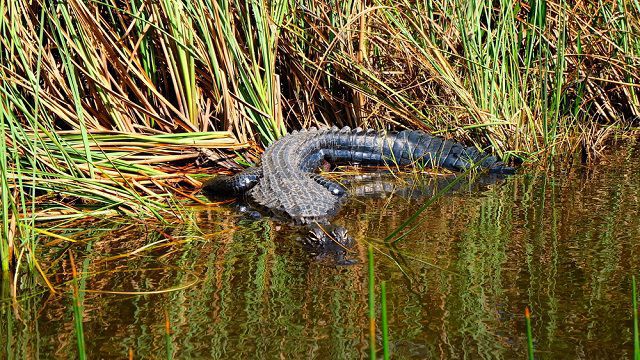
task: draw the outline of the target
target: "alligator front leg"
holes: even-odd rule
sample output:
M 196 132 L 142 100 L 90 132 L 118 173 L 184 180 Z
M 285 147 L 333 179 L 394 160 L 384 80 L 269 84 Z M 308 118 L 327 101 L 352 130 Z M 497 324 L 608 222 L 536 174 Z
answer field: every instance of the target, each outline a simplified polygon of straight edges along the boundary
M 343 197 L 347 194 L 346 189 L 339 183 L 328 179 L 319 174 L 315 173 L 311 173 L 310 175 L 313 180 L 324 187 L 328 190 L 334 195 L 339 197 Z
M 214 198 L 228 198 L 237 197 L 245 194 L 259 182 L 263 175 L 262 167 L 257 166 L 257 167 L 248 168 L 241 172 L 232 176 L 220 175 L 214 177 L 208 180 L 203 183 L 202 191 L 207 197 Z

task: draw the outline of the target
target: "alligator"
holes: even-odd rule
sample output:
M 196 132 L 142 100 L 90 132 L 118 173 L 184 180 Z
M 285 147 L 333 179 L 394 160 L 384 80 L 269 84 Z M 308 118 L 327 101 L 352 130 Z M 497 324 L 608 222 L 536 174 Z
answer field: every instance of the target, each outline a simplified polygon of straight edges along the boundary
M 297 224 L 327 224 L 337 214 L 346 197 L 346 190 L 341 184 L 323 177 L 316 172 L 325 162 L 335 165 L 344 164 L 403 166 L 438 167 L 459 171 L 465 171 L 475 167 L 497 174 L 513 174 L 515 170 L 494 156 L 454 141 L 431 135 L 419 130 L 408 130 L 393 132 L 333 127 L 295 131 L 268 146 L 263 153 L 260 166 L 252 167 L 232 176 L 219 175 L 204 182 L 203 191 L 208 197 L 244 197 L 254 206 L 267 210 L 276 217 L 288 219 Z M 312 238 L 321 237 L 321 233 L 342 238 L 345 234 L 341 228 L 320 232 L 312 228 Z

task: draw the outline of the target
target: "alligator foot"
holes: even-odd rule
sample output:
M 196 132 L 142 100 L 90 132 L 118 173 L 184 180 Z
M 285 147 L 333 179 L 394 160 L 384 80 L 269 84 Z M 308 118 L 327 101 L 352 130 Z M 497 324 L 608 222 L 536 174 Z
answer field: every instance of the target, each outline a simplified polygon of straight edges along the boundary
M 263 218 L 263 215 L 258 211 L 251 207 L 245 204 L 241 203 L 240 204 L 236 204 L 236 208 L 239 213 L 244 215 L 247 219 L 252 220 L 257 220 Z
M 318 224 L 310 225 L 310 229 L 308 235 L 300 239 L 303 246 L 316 260 L 327 259 L 331 259 L 338 265 L 352 265 L 357 263 L 357 260 L 347 257 L 352 253 L 355 242 L 352 237 L 347 234 L 347 230 L 343 227 L 339 226 L 323 226 Z

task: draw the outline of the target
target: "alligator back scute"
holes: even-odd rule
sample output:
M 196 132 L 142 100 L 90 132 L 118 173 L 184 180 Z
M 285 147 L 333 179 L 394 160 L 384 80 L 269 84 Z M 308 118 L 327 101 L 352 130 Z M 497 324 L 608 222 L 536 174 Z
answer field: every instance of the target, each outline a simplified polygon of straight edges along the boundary
M 335 195 L 325 187 L 312 178 L 311 174 L 305 170 L 307 162 L 321 149 L 322 141 L 318 141 L 316 132 L 305 131 L 290 134 L 268 148 L 263 155 L 263 179 L 248 193 L 252 200 L 268 208 L 277 213 L 283 213 L 297 222 L 306 223 L 326 219 L 337 212 L 341 201 L 339 197 Z

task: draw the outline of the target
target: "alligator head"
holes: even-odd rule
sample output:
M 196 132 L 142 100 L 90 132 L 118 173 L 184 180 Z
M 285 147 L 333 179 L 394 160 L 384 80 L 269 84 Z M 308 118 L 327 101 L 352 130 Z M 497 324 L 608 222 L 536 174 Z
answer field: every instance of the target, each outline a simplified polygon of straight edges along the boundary
M 309 225 L 309 232 L 306 236 L 299 238 L 300 242 L 307 251 L 317 260 L 327 259 L 334 262 L 339 265 L 351 265 L 357 263 L 357 260 L 350 258 L 349 255 L 353 253 L 353 249 L 355 242 L 352 237 L 347 234 L 347 230 L 343 227 L 334 225 L 328 225 L 324 226 L 319 224 Z

